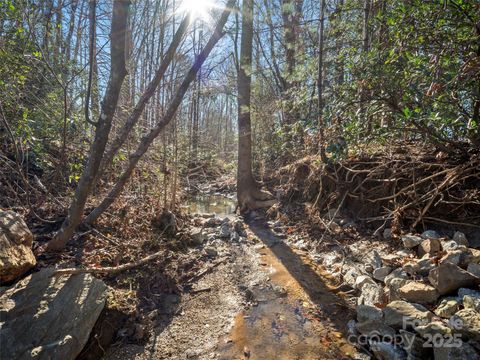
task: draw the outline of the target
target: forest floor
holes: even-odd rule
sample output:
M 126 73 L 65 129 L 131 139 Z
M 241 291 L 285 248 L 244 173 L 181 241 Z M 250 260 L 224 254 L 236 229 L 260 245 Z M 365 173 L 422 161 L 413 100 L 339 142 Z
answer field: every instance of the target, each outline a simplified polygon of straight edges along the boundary
M 353 305 L 347 297 L 341 295 L 322 270 L 308 262 L 305 251 L 294 251 L 287 244 L 288 239 L 275 233 L 261 216 L 247 221 L 247 236 L 234 240 L 228 238 L 224 240 L 212 239 L 205 243 L 202 250 L 211 255 L 211 264 L 206 267 L 212 270 L 192 283 L 188 290 L 181 295 L 171 298 L 172 304 L 158 310 L 171 314 L 158 322 L 146 345 L 125 345 L 110 348 L 106 359 L 184 359 L 188 358 L 209 359 L 265 359 L 270 358 L 293 359 L 335 359 L 350 358 L 356 351 L 346 340 L 348 320 L 352 317 Z

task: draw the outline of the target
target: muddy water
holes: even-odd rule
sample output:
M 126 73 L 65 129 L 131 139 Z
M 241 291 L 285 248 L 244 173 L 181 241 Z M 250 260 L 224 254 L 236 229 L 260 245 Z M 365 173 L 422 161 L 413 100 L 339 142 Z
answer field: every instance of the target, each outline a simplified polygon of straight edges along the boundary
M 309 264 L 306 255 L 294 252 L 270 231 L 265 224 L 256 224 L 250 225 L 250 229 L 261 241 L 259 248 L 260 265 L 268 274 L 270 281 L 269 286 L 257 286 L 249 288 L 252 306 L 247 310 L 237 315 L 232 331 L 220 344 L 220 359 L 313 359 L 348 359 L 355 353 L 355 349 L 346 340 L 346 323 L 351 317 L 351 309 L 341 296 L 333 293 L 321 268 Z
M 222 195 L 198 194 L 188 199 L 185 206 L 188 211 L 192 213 L 203 214 L 209 214 L 214 213 L 220 216 L 224 216 L 232 214 L 235 212 L 236 202 L 234 200 Z

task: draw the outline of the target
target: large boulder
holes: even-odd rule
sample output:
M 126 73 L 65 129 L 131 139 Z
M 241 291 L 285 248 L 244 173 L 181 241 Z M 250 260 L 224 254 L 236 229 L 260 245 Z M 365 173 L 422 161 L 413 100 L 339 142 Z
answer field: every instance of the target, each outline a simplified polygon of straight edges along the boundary
M 461 287 L 469 287 L 474 285 L 480 283 L 480 278 L 479 278 L 455 265 L 450 263 L 443 263 L 436 268 L 430 271 L 428 279 L 429 278 L 430 283 L 438 290 L 441 296 L 456 290 Z
M 0 359 L 72 360 L 78 355 L 86 343 L 93 327 L 105 304 L 107 291 L 106 285 L 100 280 L 94 278 L 88 274 L 81 274 L 62 276 L 52 276 L 53 269 L 48 268 L 33 274 L 23 279 L 11 287 L 0 290 L 0 315 L 1 319 L 0 328 Z
M 400 288 L 398 292 L 399 296 L 404 300 L 411 302 L 422 304 L 426 304 L 433 303 L 437 300 L 439 295 L 436 289 L 430 285 L 415 281 L 411 281 Z
M 0 282 L 8 282 L 13 280 L 22 275 L 36 264 L 36 260 L 32 250 L 32 246 L 33 236 L 23 219 L 16 213 L 9 211 L 0 211 Z

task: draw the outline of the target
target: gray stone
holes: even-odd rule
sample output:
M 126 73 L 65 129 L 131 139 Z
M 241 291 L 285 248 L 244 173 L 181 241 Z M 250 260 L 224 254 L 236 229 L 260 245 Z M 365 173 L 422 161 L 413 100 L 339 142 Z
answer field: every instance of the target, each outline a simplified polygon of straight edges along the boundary
M 478 264 L 480 264 L 480 250 L 469 248 L 465 250 L 465 251 L 462 255 L 459 266 L 463 268 L 467 268 L 469 264 L 473 263 Z
M 469 243 L 467 238 L 465 234 L 461 232 L 457 231 L 456 231 L 453 236 L 452 239 L 454 241 L 458 244 L 460 245 L 469 246 Z
M 93 327 L 105 304 L 107 289 L 104 283 L 88 274 L 80 274 L 64 276 L 51 276 L 53 269 L 48 268 L 33 274 L 7 289 L 0 296 L 0 314 L 2 321 L 0 325 L 0 345 L 2 359 L 25 359 L 74 360 L 86 343 Z
M 469 273 L 457 266 L 449 263 L 445 263 L 440 265 L 436 268 L 430 271 L 428 278 L 430 282 L 438 291 L 440 295 L 444 295 L 456 290 L 461 287 L 468 287 L 480 283 L 480 278 L 477 277 Z
M 465 309 L 470 309 L 475 310 L 475 311 L 480 313 L 480 298 L 469 295 L 465 295 L 464 297 L 463 295 L 463 305 Z
M 23 219 L 17 214 L 12 211 L 0 211 L 0 282 L 8 282 L 14 280 L 36 265 L 36 260 L 31 248 L 32 246 L 33 236 Z
M 417 332 L 423 337 L 428 339 L 429 335 L 432 336 L 437 334 L 444 335 L 449 335 L 452 333 L 452 329 L 450 328 L 444 323 L 440 321 L 431 321 L 431 322 L 421 325 L 414 327 L 414 330 Z
M 382 267 L 383 261 L 382 263 L 382 259 L 378 252 L 375 250 L 373 250 L 373 255 L 371 263 L 374 269 L 375 270 Z
M 234 220 L 233 227 L 234 231 L 235 231 L 241 236 L 242 236 L 246 237 L 247 235 L 244 224 L 244 222 L 240 220 L 236 220 L 235 222 Z
M 480 291 L 467 288 L 460 288 L 458 291 L 458 299 L 461 300 L 462 300 L 465 295 L 468 295 L 480 299 Z
M 443 318 L 449 318 L 455 314 L 458 310 L 460 305 L 458 300 L 455 298 L 450 297 L 450 298 L 443 298 L 437 307 L 434 312 L 437 316 L 439 316 Z
M 355 282 L 354 287 L 360 290 L 362 290 L 363 285 L 367 283 L 374 284 L 376 284 L 374 280 L 370 277 L 366 275 L 359 275 L 355 280 Z
M 373 276 L 375 279 L 383 282 L 388 274 L 391 273 L 392 269 L 392 268 L 388 266 L 384 266 L 378 268 L 373 271 Z
M 427 239 L 422 241 L 422 243 L 418 246 L 417 253 L 419 257 L 422 257 L 427 254 L 432 255 L 434 255 L 442 250 L 441 244 L 440 240 L 436 239 L 437 238 L 433 238 L 431 239 Z
M 403 268 L 407 274 L 415 275 L 428 276 L 429 272 L 436 267 L 435 261 L 428 256 L 430 255 L 427 255 L 420 259 L 416 259 L 408 262 L 403 265 Z
M 359 306 L 361 304 L 374 306 L 375 304 L 379 304 L 383 303 L 383 297 L 384 295 L 383 288 L 376 284 L 367 283 L 363 285 L 362 290 L 361 296 L 359 297 L 358 302 Z
M 400 300 L 401 300 L 401 298 L 399 290 L 405 285 L 412 281 L 413 280 L 408 280 L 399 278 L 395 278 L 391 280 L 390 280 L 388 285 L 386 287 L 388 290 L 388 297 L 389 301 Z
M 222 222 L 222 223 L 219 230 L 219 237 L 222 238 L 227 238 L 231 237 L 232 230 L 229 221 L 227 222 Z
M 394 328 L 403 328 L 410 322 L 417 320 L 419 325 L 423 323 L 425 324 L 429 322 L 433 318 L 434 314 L 429 311 L 428 309 L 421 305 L 407 302 L 406 301 L 398 300 L 390 303 L 386 306 L 384 310 L 384 314 L 385 324 Z
M 393 336 L 395 335 L 395 330 L 383 324 L 383 314 L 382 310 L 378 308 L 373 306 L 363 305 L 358 305 L 356 309 L 357 317 L 356 330 L 364 335 L 373 334 L 379 334 Z
M 448 263 L 456 265 L 459 265 L 461 261 L 462 255 L 464 254 L 464 250 L 458 249 L 456 250 L 451 250 L 449 251 L 440 259 L 439 264 Z
M 467 267 L 467 271 L 474 275 L 478 277 L 480 277 L 480 264 L 474 263 L 469 263 Z
M 447 241 L 441 240 L 442 249 L 445 251 L 448 251 L 460 249 L 465 249 L 467 248 L 463 245 L 461 245 L 456 242 L 452 240 L 445 240 Z
M 392 232 L 391 228 L 385 228 L 383 232 L 383 238 L 386 240 L 391 240 L 392 238 Z
M 207 238 L 207 237 L 202 228 L 196 227 L 192 227 L 189 232 L 191 240 L 192 240 L 193 244 L 197 245 L 201 245 Z
M 352 287 L 354 287 L 356 282 L 357 276 L 358 278 L 361 274 L 356 268 L 352 267 L 346 271 L 343 275 L 343 282 Z
M 420 282 L 412 281 L 402 286 L 398 291 L 399 297 L 407 301 L 422 304 L 429 304 L 433 303 L 437 300 L 439 295 L 436 289 L 430 285 L 425 284 Z
M 238 233 L 236 231 L 232 231 L 234 232 L 231 232 L 230 236 L 230 240 L 233 242 L 244 242 L 240 240 L 245 239 L 244 237 L 240 237 Z
M 442 237 L 436 232 L 437 231 L 432 230 L 425 230 L 421 235 L 422 238 L 425 239 L 438 239 Z
M 384 281 L 387 286 L 391 284 L 389 283 L 394 279 L 398 279 L 409 280 L 410 278 L 406 272 L 401 268 L 398 268 L 394 270 L 384 278 Z
M 378 360 L 406 360 L 407 356 L 406 352 L 401 348 L 399 346 L 395 346 L 389 342 L 370 342 L 370 348 L 373 353 Z
M 215 217 L 211 217 L 206 220 L 203 225 L 205 227 L 215 227 L 220 225 L 221 224 L 221 220 L 219 217 L 213 216 Z
M 452 322 L 460 324 L 458 331 L 469 338 L 471 338 L 476 341 L 480 341 L 480 313 L 479 313 L 472 309 L 464 309 L 457 312 L 452 318 Z
M 409 249 L 418 246 L 424 240 L 420 237 L 415 235 L 407 234 L 409 235 L 403 235 L 401 239 L 404 247 Z
M 470 344 L 461 340 L 459 347 L 449 346 L 443 346 L 441 347 L 437 346 L 433 348 L 434 352 L 434 359 L 437 360 L 480 360 L 480 356 Z

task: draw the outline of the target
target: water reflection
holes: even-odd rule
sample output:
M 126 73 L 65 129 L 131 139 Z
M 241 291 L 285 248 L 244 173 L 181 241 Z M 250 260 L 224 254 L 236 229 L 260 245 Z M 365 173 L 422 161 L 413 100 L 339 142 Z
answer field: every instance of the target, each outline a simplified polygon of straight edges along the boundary
M 185 205 L 189 212 L 194 213 L 202 214 L 209 213 L 214 213 L 220 216 L 223 216 L 235 213 L 236 201 L 225 196 L 221 195 L 198 194 L 188 199 Z

